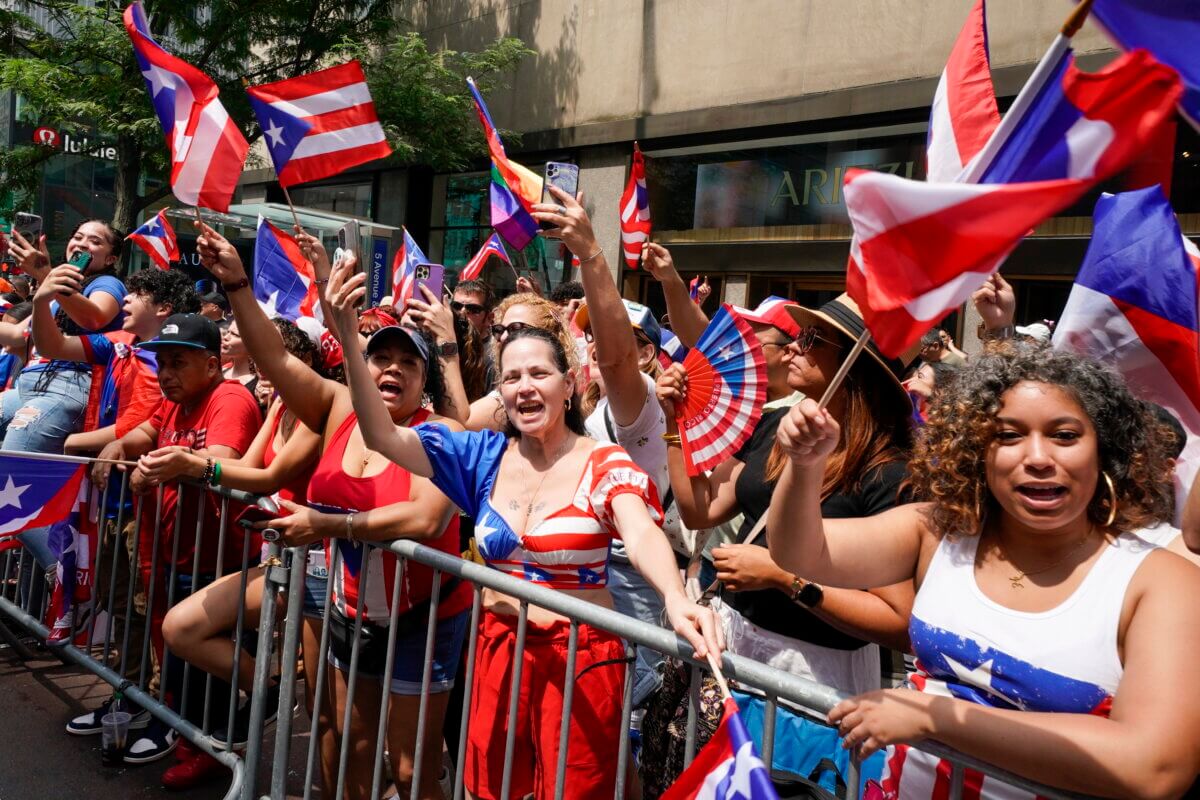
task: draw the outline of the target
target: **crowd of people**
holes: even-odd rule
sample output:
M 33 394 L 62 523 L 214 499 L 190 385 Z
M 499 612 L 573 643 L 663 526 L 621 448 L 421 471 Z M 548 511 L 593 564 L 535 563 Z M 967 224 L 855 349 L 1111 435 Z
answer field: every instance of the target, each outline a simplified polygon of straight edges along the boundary
M 424 754 L 418 797 L 440 798 L 444 743 L 476 799 L 500 796 L 507 738 L 515 735 L 509 774 L 512 796 L 553 797 L 571 620 L 543 608 L 528 607 L 515 733 L 507 729 L 520 599 L 486 590 L 478 630 L 469 630 L 471 586 L 396 557 L 368 544 L 407 538 L 679 633 L 702 659 L 726 650 L 852 694 L 821 726 L 784 703 L 775 720 L 774 764 L 781 774 L 806 775 L 823 760 L 845 775 L 853 757 L 884 797 L 944 797 L 951 770 L 918 746 L 933 739 L 1024 777 L 1067 790 L 1112 797 L 1181 797 L 1200 771 L 1200 703 L 1186 690 L 1187 668 L 1200 658 L 1189 620 L 1200 613 L 1200 573 L 1187 543 L 1200 547 L 1200 497 L 1183 513 L 1171 476 L 1187 435 L 1169 413 L 1138 399 L 1110 369 L 1049 347 L 1050 325 L 1016 327 L 1013 289 L 997 274 L 974 295 L 984 347 L 970 356 L 944 331 L 931 331 L 907 358 L 890 359 L 869 344 L 823 407 L 818 404 L 865 325 L 847 295 L 812 309 L 776 296 L 740 313 L 766 360 L 766 403 L 751 435 L 735 455 L 705 474 L 688 475 L 675 410 L 689 394 L 688 371 L 668 354 L 668 342 L 694 347 L 709 321 L 662 245 L 646 244 L 642 264 L 663 289 L 667 316 L 622 298 L 583 204 L 554 189 L 556 203 L 535 206 L 535 216 L 578 260 L 578 278 L 548 293 L 528 278 L 503 299 L 479 279 L 364 310 L 366 279 L 351 255 L 332 264 L 319 238 L 295 231 L 319 285 L 324 321 L 270 319 L 255 299 L 238 251 L 212 227 L 198 225 L 198 253 L 214 282 L 197 288 L 181 271 L 147 270 L 119 278 L 121 236 L 103 221 L 85 221 L 68 241 L 64 260 L 86 250 L 90 267 L 55 266 L 44 244 L 13 235 L 12 252 L 23 274 L 0 325 L 6 391 L 0 397 L 0 432 L 5 450 L 94 455 L 94 499 L 112 479 L 113 462 L 129 462 L 129 494 L 146 505 L 98 540 L 99 562 L 120 564 L 113 592 L 58 585 L 79 601 L 52 623 L 51 643 L 68 641 L 88 613 L 104 609 L 131 645 L 124 678 L 143 682 L 199 724 L 204 696 L 184 698 L 183 665 L 223 686 L 211 704 L 217 747 L 244 748 L 256 665 L 253 648 L 231 638 L 242 605 L 250 628 L 263 601 L 265 545 L 256 531 L 269 525 L 288 547 L 306 547 L 301 657 L 305 705 L 319 708 L 321 785 L 333 797 L 342 740 L 349 742 L 345 797 L 372 797 L 377 730 L 385 731 L 390 770 L 382 796 L 409 796 L 418 750 Z M 683 768 L 688 671 L 643 647 L 632 670 L 636 769 L 617 775 L 626 644 L 607 630 L 578 625 L 565 797 L 610 797 L 622 781 L 632 796 L 658 797 Z M 223 772 L 223 766 L 137 707 L 126 763 L 176 757 L 163 784 L 181 790 Z M 243 527 L 205 485 L 275 496 L 279 518 Z M 51 573 L 62 554 L 45 531 L 27 531 L 20 542 Z M 764 698 L 735 686 L 748 727 L 762 738 Z M 723 713 L 708 683 L 700 688 L 701 743 Z M 96 734 L 111 701 L 68 722 L 70 734 Z M 429 696 L 422 698 L 427 617 L 437 594 Z M 980 797 L 1021 797 L 974 772 L 967 782 Z M 458 753 L 456 727 L 464 692 L 469 696 L 467 748 Z M 351 648 L 361 622 L 356 690 L 349 700 Z M 317 685 L 323 625 L 330 644 L 325 684 Z M 468 637 L 475 637 L 473 685 L 463 687 Z M 268 709 L 280 707 L 278 680 L 265 688 Z M 110 491 L 103 513 L 116 518 L 120 500 Z M 902 686 L 890 679 L 898 664 L 908 665 Z M 418 748 L 418 711 L 424 702 L 424 740 Z

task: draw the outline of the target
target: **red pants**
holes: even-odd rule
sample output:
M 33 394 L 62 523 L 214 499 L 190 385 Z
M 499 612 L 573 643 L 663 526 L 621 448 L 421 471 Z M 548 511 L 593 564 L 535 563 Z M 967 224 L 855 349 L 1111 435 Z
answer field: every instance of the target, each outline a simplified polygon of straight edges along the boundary
M 614 794 L 621 733 L 621 714 L 626 666 L 624 641 L 609 633 L 583 624 L 579 626 L 575 669 L 576 679 L 571 710 L 564 797 L 571 798 L 611 798 Z M 511 774 L 511 796 L 553 797 L 557 766 L 570 623 L 559 621 L 547 626 L 527 624 Z M 478 634 L 477 657 L 473 679 L 464 784 L 476 799 L 491 800 L 499 797 L 503 774 L 509 704 L 516 643 L 516 617 L 485 612 Z M 612 662 L 589 669 L 596 662 Z

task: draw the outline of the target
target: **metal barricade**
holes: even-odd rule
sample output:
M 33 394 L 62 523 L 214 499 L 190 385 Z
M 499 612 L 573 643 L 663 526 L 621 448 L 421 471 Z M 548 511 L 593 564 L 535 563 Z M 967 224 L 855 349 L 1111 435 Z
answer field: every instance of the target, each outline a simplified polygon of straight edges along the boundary
M 237 682 L 243 657 L 243 635 L 255 622 L 246 618 L 246 596 L 254 561 L 249 534 L 241 536 L 240 560 L 228 558 L 231 503 L 257 504 L 259 498 L 240 492 L 184 484 L 182 491 L 216 493 L 219 504 L 215 559 L 202 564 L 206 502 L 198 502 L 196 519 L 183 519 L 183 504 L 178 502 L 168 536 L 164 536 L 163 489 L 132 498 L 126 474 L 115 472 L 100 500 L 99 530 L 92 565 L 93 590 L 107 583 L 108 623 L 97 639 L 95 612 L 88 621 L 85 644 L 75 645 L 77 630 L 54 653 L 104 681 L 233 772 L 226 798 L 252 799 L 261 783 L 272 800 L 287 797 L 291 748 L 304 740 L 292 733 L 308 548 L 285 548 L 273 541 L 261 568 L 263 581 L 252 687 L 246 711 L 239 712 Z M 612 633 L 626 642 L 626 666 L 614 797 L 624 798 L 629 769 L 634 665 L 638 648 L 648 648 L 690 665 L 691 686 L 686 733 L 686 761 L 690 763 L 696 751 L 700 674 L 708 666 L 692 658 L 690 646 L 673 633 L 577 598 L 404 539 L 384 543 L 358 543 L 364 565 L 372 548 L 394 554 L 383 676 L 391 676 L 397 653 L 401 588 L 410 563 L 432 569 L 432 590 L 425 622 L 423 667 L 413 750 L 410 798 L 418 798 L 429 742 L 447 749 L 454 767 L 448 796 L 460 800 L 464 797 L 464 764 L 484 589 L 492 589 L 516 599 L 519 603 L 500 796 L 505 800 L 511 795 L 523 660 L 531 606 L 565 616 L 569 626 L 554 792 L 555 800 L 572 795 L 565 783 L 581 624 Z M 167 686 L 175 668 L 164 640 L 160 662 L 151 648 L 156 610 L 174 607 L 183 576 L 191 589 L 221 578 L 228 563 L 240 571 L 238 612 L 232 626 L 233 658 L 229 696 L 222 710 L 231 740 L 238 714 L 248 712 L 247 747 L 242 756 L 213 739 L 215 678 L 205 672 L 202 708 L 190 707 L 189 691 L 199 670 L 184 662 L 178 698 L 167 698 Z M 359 674 L 364 632 L 363 614 L 352 619 L 342 714 L 331 722 L 336 746 L 335 769 L 317 769 L 325 705 L 334 703 L 327 690 L 334 587 L 342 550 L 334 546 L 328 570 L 321 631 L 317 648 L 310 728 L 304 754 L 303 797 L 346 798 L 352 782 L 368 788 L 363 796 L 378 800 L 385 786 L 385 759 L 391 690 L 387 679 L 381 679 L 370 776 L 349 773 L 352 719 L 363 682 L 377 680 Z M 443 731 L 429 731 L 429 710 L 441 583 L 452 579 L 469 584 L 473 595 L 463 651 L 464 696 L 454 741 L 444 741 Z M 764 763 L 772 763 L 776 716 L 781 701 L 818 723 L 847 694 L 727 652 L 721 665 L 727 677 L 765 697 L 762 752 Z M 50 632 L 41 621 L 47 598 L 25 590 L 19 577 L 0 586 L 0 637 L 23 649 L 20 639 L 2 622 L 5 617 L 44 641 Z M 967 768 L 1048 798 L 1078 797 L 1018 777 L 932 742 L 918 748 L 953 763 L 951 797 L 961 797 Z M 140 646 L 134 647 L 135 592 L 147 549 L 151 575 L 146 587 Z M 23 549 L 4 554 L 4 577 L 27 575 L 33 558 Z M 263 756 L 265 722 L 274 710 L 278 719 L 270 760 Z M 115 607 L 123 554 L 129 567 L 123 609 Z M 373 571 L 367 567 L 359 571 L 359 597 L 368 597 Z M 13 456 L 91 463 L 89 459 L 12 452 Z M 860 780 L 852 764 L 847 780 L 848 797 L 856 799 Z M 278 674 L 279 708 L 268 709 L 266 699 Z M 188 569 L 180 569 L 180 547 L 190 545 L 194 556 Z M 269 775 L 258 775 L 260 762 L 269 763 Z M 109 496 L 118 498 L 112 513 L 107 513 Z M 143 528 L 154 540 L 142 542 Z

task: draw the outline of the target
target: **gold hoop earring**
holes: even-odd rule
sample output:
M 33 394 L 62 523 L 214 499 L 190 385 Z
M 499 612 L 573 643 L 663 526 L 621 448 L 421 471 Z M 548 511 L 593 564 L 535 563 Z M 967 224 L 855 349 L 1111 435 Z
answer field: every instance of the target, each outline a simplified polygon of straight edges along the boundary
M 982 532 L 984 521 L 984 509 L 983 492 L 977 487 L 975 501 L 975 514 L 979 531 Z
M 1118 507 L 1118 499 L 1114 483 L 1111 477 L 1105 470 L 1101 474 L 1106 484 L 1109 496 L 1109 510 L 1108 515 L 1104 523 L 1104 527 L 1111 527 L 1116 519 Z

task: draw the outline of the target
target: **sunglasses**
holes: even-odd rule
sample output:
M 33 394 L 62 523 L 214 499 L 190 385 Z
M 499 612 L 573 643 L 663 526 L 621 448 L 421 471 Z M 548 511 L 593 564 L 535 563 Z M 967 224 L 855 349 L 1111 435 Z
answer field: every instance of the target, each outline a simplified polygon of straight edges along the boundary
M 801 355 L 805 354 L 812 350 L 819 342 L 840 349 L 844 346 L 840 343 L 820 336 L 820 329 L 816 327 L 808 327 L 803 329 L 794 342 L 798 350 Z
M 639 345 L 648 345 L 655 346 L 653 342 L 644 334 L 640 328 L 635 328 L 634 332 L 636 340 Z M 592 343 L 595 341 L 595 337 L 590 327 L 584 331 L 584 338 L 587 343 Z
M 523 322 L 515 321 L 507 325 L 495 324 L 491 326 L 490 330 L 492 335 L 497 341 L 501 341 L 505 336 L 527 328 L 531 328 L 536 327 Z
M 475 303 L 465 303 L 451 300 L 450 307 L 453 312 L 457 313 L 465 309 L 469 314 L 476 315 L 484 313 L 487 309 L 483 306 Z

